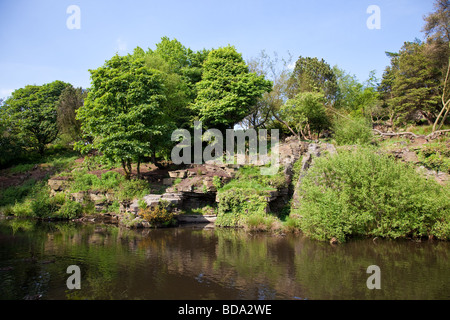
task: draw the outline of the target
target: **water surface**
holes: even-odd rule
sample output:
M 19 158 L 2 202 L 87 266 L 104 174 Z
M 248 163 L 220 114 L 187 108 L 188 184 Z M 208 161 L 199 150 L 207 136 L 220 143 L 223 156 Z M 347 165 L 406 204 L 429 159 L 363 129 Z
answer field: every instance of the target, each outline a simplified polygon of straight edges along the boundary
M 316 242 L 295 235 L 279 236 L 263 234 L 249 234 L 239 230 L 187 227 L 166 229 L 130 230 L 112 225 L 65 223 L 47 223 L 14 219 L 0 221 L 0 299 L 19 299 L 39 297 L 43 299 L 168 299 L 172 300 L 199 299 L 311 299 L 422 299 L 450 299 L 450 244 L 446 242 L 383 241 L 359 240 L 337 246 Z M 65 284 L 69 275 L 66 271 L 69 265 L 78 265 L 81 271 L 81 290 L 69 290 Z M 378 265 L 381 271 L 381 290 L 368 290 L 366 283 L 369 276 L 366 271 L 370 265 Z

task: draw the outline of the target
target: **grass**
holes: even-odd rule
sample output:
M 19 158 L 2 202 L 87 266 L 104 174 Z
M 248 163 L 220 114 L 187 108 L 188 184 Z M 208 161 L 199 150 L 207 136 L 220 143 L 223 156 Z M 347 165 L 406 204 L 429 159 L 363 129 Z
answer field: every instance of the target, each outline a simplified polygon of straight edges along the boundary
M 407 132 L 411 132 L 417 135 L 428 135 L 432 133 L 433 125 L 424 125 L 420 126 L 410 126 L 405 128 L 404 130 Z M 442 130 L 446 130 L 450 129 L 450 125 L 445 125 L 440 129 Z
M 107 210 L 118 213 L 120 205 L 118 201 L 129 200 L 151 193 L 148 183 L 142 180 L 127 180 L 117 172 L 111 171 L 103 173 L 100 177 L 87 172 L 86 163 L 78 164 L 74 161 L 79 158 L 76 153 L 58 148 L 50 148 L 44 157 L 32 163 L 22 163 L 8 169 L 7 172 L 11 174 L 23 174 L 35 169 L 36 166 L 49 172 L 42 180 L 38 181 L 31 178 L 16 186 L 0 189 L 0 212 L 6 215 L 31 218 L 55 218 L 72 219 L 83 214 L 90 214 L 96 212 L 93 203 L 87 202 L 82 205 L 69 199 L 68 194 L 75 192 L 97 191 L 114 193 L 115 199 Z M 51 173 L 55 176 L 65 177 L 69 182 L 68 191 L 52 197 L 47 183 Z M 90 161 L 89 166 L 98 168 L 99 164 L 94 164 Z
M 275 175 L 270 176 L 268 175 L 261 175 L 260 171 L 260 167 L 250 165 L 241 167 L 236 174 L 235 179 L 231 180 L 230 182 L 219 188 L 219 192 L 225 191 L 233 189 L 252 189 L 256 192 L 272 191 L 287 186 L 283 172 L 281 170 Z
M 272 221 L 267 212 L 268 204 L 267 196 L 269 191 L 274 191 L 288 186 L 281 168 L 277 174 L 270 176 L 260 174 L 260 167 L 250 165 L 241 167 L 236 174 L 235 178 L 219 189 L 217 195 L 219 202 L 217 211 L 218 215 L 216 222 L 217 226 L 231 227 L 235 226 L 242 227 L 247 227 L 252 230 L 261 229 L 271 229 L 264 227 L 259 227 L 267 224 L 263 221 Z

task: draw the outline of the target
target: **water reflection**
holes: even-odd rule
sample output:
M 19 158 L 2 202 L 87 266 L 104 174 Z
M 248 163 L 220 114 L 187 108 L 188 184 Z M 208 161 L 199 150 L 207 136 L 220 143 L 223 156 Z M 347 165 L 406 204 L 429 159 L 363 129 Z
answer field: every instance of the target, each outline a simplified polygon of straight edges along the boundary
M 439 242 L 381 241 L 361 240 L 334 247 L 296 236 L 249 235 L 239 230 L 183 228 L 135 231 L 108 225 L 84 225 L 72 223 L 38 223 L 20 220 L 2 220 L 0 224 L 0 299 L 22 299 L 42 296 L 42 299 L 305 299 L 450 299 L 450 278 L 449 243 Z M 367 275 L 366 270 L 369 265 L 378 265 L 381 269 L 381 290 L 368 290 L 366 286 Z M 81 290 L 67 290 L 66 283 L 68 276 L 66 270 L 69 265 L 78 265 L 81 269 Z

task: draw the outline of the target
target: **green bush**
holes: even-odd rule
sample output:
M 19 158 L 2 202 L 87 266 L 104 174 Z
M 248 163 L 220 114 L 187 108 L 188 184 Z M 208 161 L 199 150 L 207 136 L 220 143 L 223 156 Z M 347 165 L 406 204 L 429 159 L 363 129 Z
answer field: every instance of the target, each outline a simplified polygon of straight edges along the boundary
M 428 144 L 423 145 L 420 149 L 418 153 L 418 157 L 421 162 L 427 167 L 434 170 L 450 173 L 450 141 L 445 141 L 441 142 L 436 142 Z
M 276 175 L 261 175 L 260 167 L 254 166 L 244 166 L 239 169 L 235 178 L 218 190 L 217 196 L 219 201 L 218 206 L 218 213 L 216 225 L 224 227 L 243 227 L 247 226 L 252 229 L 271 229 L 262 226 L 270 224 L 273 220 L 265 213 L 268 206 L 267 196 L 269 191 L 273 191 L 287 186 L 285 177 L 281 169 Z
M 34 179 L 30 179 L 19 186 L 12 186 L 2 190 L 0 190 L 0 207 L 9 205 L 13 205 L 17 202 L 20 202 L 33 192 L 36 187 L 36 182 Z
M 151 193 L 151 191 L 148 182 L 143 180 L 136 180 L 132 179 L 130 180 L 123 180 L 119 187 L 118 185 L 117 196 L 118 200 L 131 200 L 137 198 L 141 198 L 146 195 Z
M 254 232 L 261 232 L 274 231 L 279 226 L 278 219 L 274 216 L 269 214 L 261 213 L 255 213 L 257 214 L 252 214 L 245 217 L 244 223 L 244 227 L 247 231 Z
M 370 143 L 372 141 L 373 135 L 372 128 L 370 122 L 364 118 L 354 118 L 350 119 L 339 117 L 334 120 L 333 124 L 334 138 L 338 145 L 362 145 Z
M 298 220 L 300 228 L 306 235 L 319 240 L 326 241 L 334 237 L 343 242 L 350 237 L 357 236 L 385 237 L 389 238 L 434 236 L 440 239 L 450 239 L 450 186 L 441 186 L 434 181 L 428 180 L 417 173 L 413 167 L 378 154 L 366 148 L 351 151 L 343 151 L 336 155 L 317 159 L 303 180 L 300 189 L 302 196 L 299 208 L 292 210 L 292 218 Z
M 138 216 L 144 220 L 150 223 L 151 226 L 156 227 L 169 226 L 174 225 L 176 221 L 175 221 L 173 213 L 168 210 L 169 203 L 165 201 L 160 201 L 157 206 L 153 207 L 148 207 L 144 209 L 139 210 Z
M 252 189 L 242 189 L 238 190 L 231 189 L 222 191 L 218 194 L 218 214 L 216 222 L 216 225 L 224 227 L 233 227 L 244 226 L 246 217 L 255 214 L 265 214 L 266 208 L 268 204 L 266 198 L 262 195 L 259 194 Z
M 82 206 L 80 203 L 70 200 L 66 200 L 62 206 L 59 209 L 56 214 L 56 216 L 60 218 L 71 219 L 77 218 L 81 216 L 82 212 Z

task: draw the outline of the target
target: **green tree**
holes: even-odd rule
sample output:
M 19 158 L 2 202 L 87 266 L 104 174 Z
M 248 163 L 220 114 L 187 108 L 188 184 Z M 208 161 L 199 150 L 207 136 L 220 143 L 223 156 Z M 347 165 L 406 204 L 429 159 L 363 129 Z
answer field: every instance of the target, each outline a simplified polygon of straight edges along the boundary
M 165 72 L 170 73 L 175 73 L 182 77 L 186 84 L 188 85 L 189 91 L 187 92 L 190 99 L 194 100 L 196 96 L 196 89 L 195 84 L 200 81 L 202 77 L 203 65 L 210 51 L 205 49 L 200 51 L 195 52 L 181 44 L 177 39 L 171 39 L 167 37 L 162 37 L 160 43 L 156 44 L 156 49 L 154 53 L 160 56 L 166 62 L 169 69 Z
M 11 164 L 16 160 L 21 158 L 24 150 L 24 145 L 22 140 L 18 136 L 14 134 L 6 120 L 8 116 L 7 115 L 2 108 L 3 100 L 0 99 L 0 168 L 6 167 Z
M 426 50 L 426 44 L 419 41 L 414 42 L 406 42 L 400 51 L 398 57 L 394 57 L 391 70 L 392 74 L 390 93 L 392 97 L 388 101 L 388 103 L 394 111 L 397 123 L 403 124 L 413 120 L 419 114 L 423 116 L 431 126 L 440 110 L 440 89 L 442 74 L 441 70 L 437 62 L 429 57 Z
M 334 106 L 337 109 L 343 110 L 349 113 L 353 116 L 371 116 L 373 111 L 378 104 L 379 96 L 377 90 L 378 86 L 374 71 L 371 71 L 369 78 L 365 83 L 360 83 L 355 76 L 349 74 L 335 66 L 332 71 L 336 74 L 338 90 L 337 88 L 336 98 Z
M 379 97 L 381 101 L 382 107 L 385 111 L 389 118 L 388 124 L 391 126 L 394 124 L 394 118 L 396 114 L 394 106 L 392 103 L 390 103 L 394 96 L 392 88 L 393 88 L 394 81 L 399 68 L 398 63 L 399 58 L 399 54 L 397 53 L 386 52 L 386 54 L 391 60 L 391 65 L 387 66 L 383 74 L 381 82 L 378 88 Z
M 78 111 L 77 119 L 81 121 L 84 134 L 94 138 L 92 145 L 78 144 L 77 148 L 83 150 L 94 148 L 98 150 L 108 159 L 112 161 L 120 161 L 124 170 L 127 179 L 131 177 L 132 163 L 137 163 L 138 176 L 141 162 L 144 156 L 151 153 L 151 147 L 154 142 L 166 129 L 164 121 L 161 121 L 163 113 L 162 106 L 165 99 L 165 90 L 161 72 L 147 67 L 142 49 L 137 48 L 133 55 L 121 56 L 116 55 L 95 71 L 90 69 L 92 84 L 84 105 Z
M 81 88 L 75 88 L 72 86 L 68 86 L 61 94 L 58 101 L 57 110 L 57 120 L 58 126 L 60 133 L 68 135 L 71 139 L 71 141 L 75 141 L 81 138 L 81 125 L 80 121 L 76 119 L 76 111 L 82 106 L 88 93 Z
M 435 11 L 426 16 L 424 19 L 426 23 L 423 30 L 428 38 L 434 40 L 441 40 L 446 43 L 450 42 L 450 0 L 435 0 L 434 7 Z
M 442 127 L 450 111 L 450 76 L 449 78 L 450 70 L 450 0 L 436 0 L 434 4 L 435 11 L 424 18 L 426 23 L 422 31 L 424 31 L 427 38 L 428 52 L 432 59 L 437 61 L 442 67 L 442 73 L 443 77 L 442 82 L 443 89 L 441 98 L 442 108 L 433 126 L 433 131 Z
M 45 146 L 55 140 L 58 134 L 57 115 L 57 107 L 59 98 L 62 92 L 70 85 L 61 81 L 56 81 L 41 86 L 33 85 L 28 85 L 25 87 L 14 91 L 11 97 L 7 99 L 2 108 L 6 115 L 4 120 L 10 128 L 11 132 L 17 135 L 19 139 L 24 141 L 26 145 L 31 147 L 38 151 L 40 155 L 44 155 Z
M 282 106 L 277 114 L 275 114 L 276 118 L 288 128 L 292 133 L 300 137 L 312 139 L 312 133 L 315 132 L 320 136 L 321 131 L 329 127 L 330 123 L 326 111 L 324 104 L 325 104 L 325 98 L 322 93 L 310 92 L 306 92 L 300 93 L 293 99 L 290 99 Z
M 322 59 L 300 56 L 296 63 L 295 68 L 291 76 L 289 83 L 289 98 L 295 97 L 298 93 L 305 92 L 318 92 L 323 94 L 329 105 L 332 105 L 336 98 L 337 88 L 337 83 L 336 76 L 329 64 Z
M 226 47 L 217 49 L 210 52 L 203 66 L 202 80 L 197 83 L 198 94 L 193 107 L 198 113 L 200 120 L 208 127 L 213 127 L 223 131 L 226 129 L 231 128 L 250 114 L 259 97 L 261 97 L 263 93 L 271 90 L 272 83 L 261 76 L 254 73 L 250 73 L 248 67 L 242 57 L 232 45 Z

